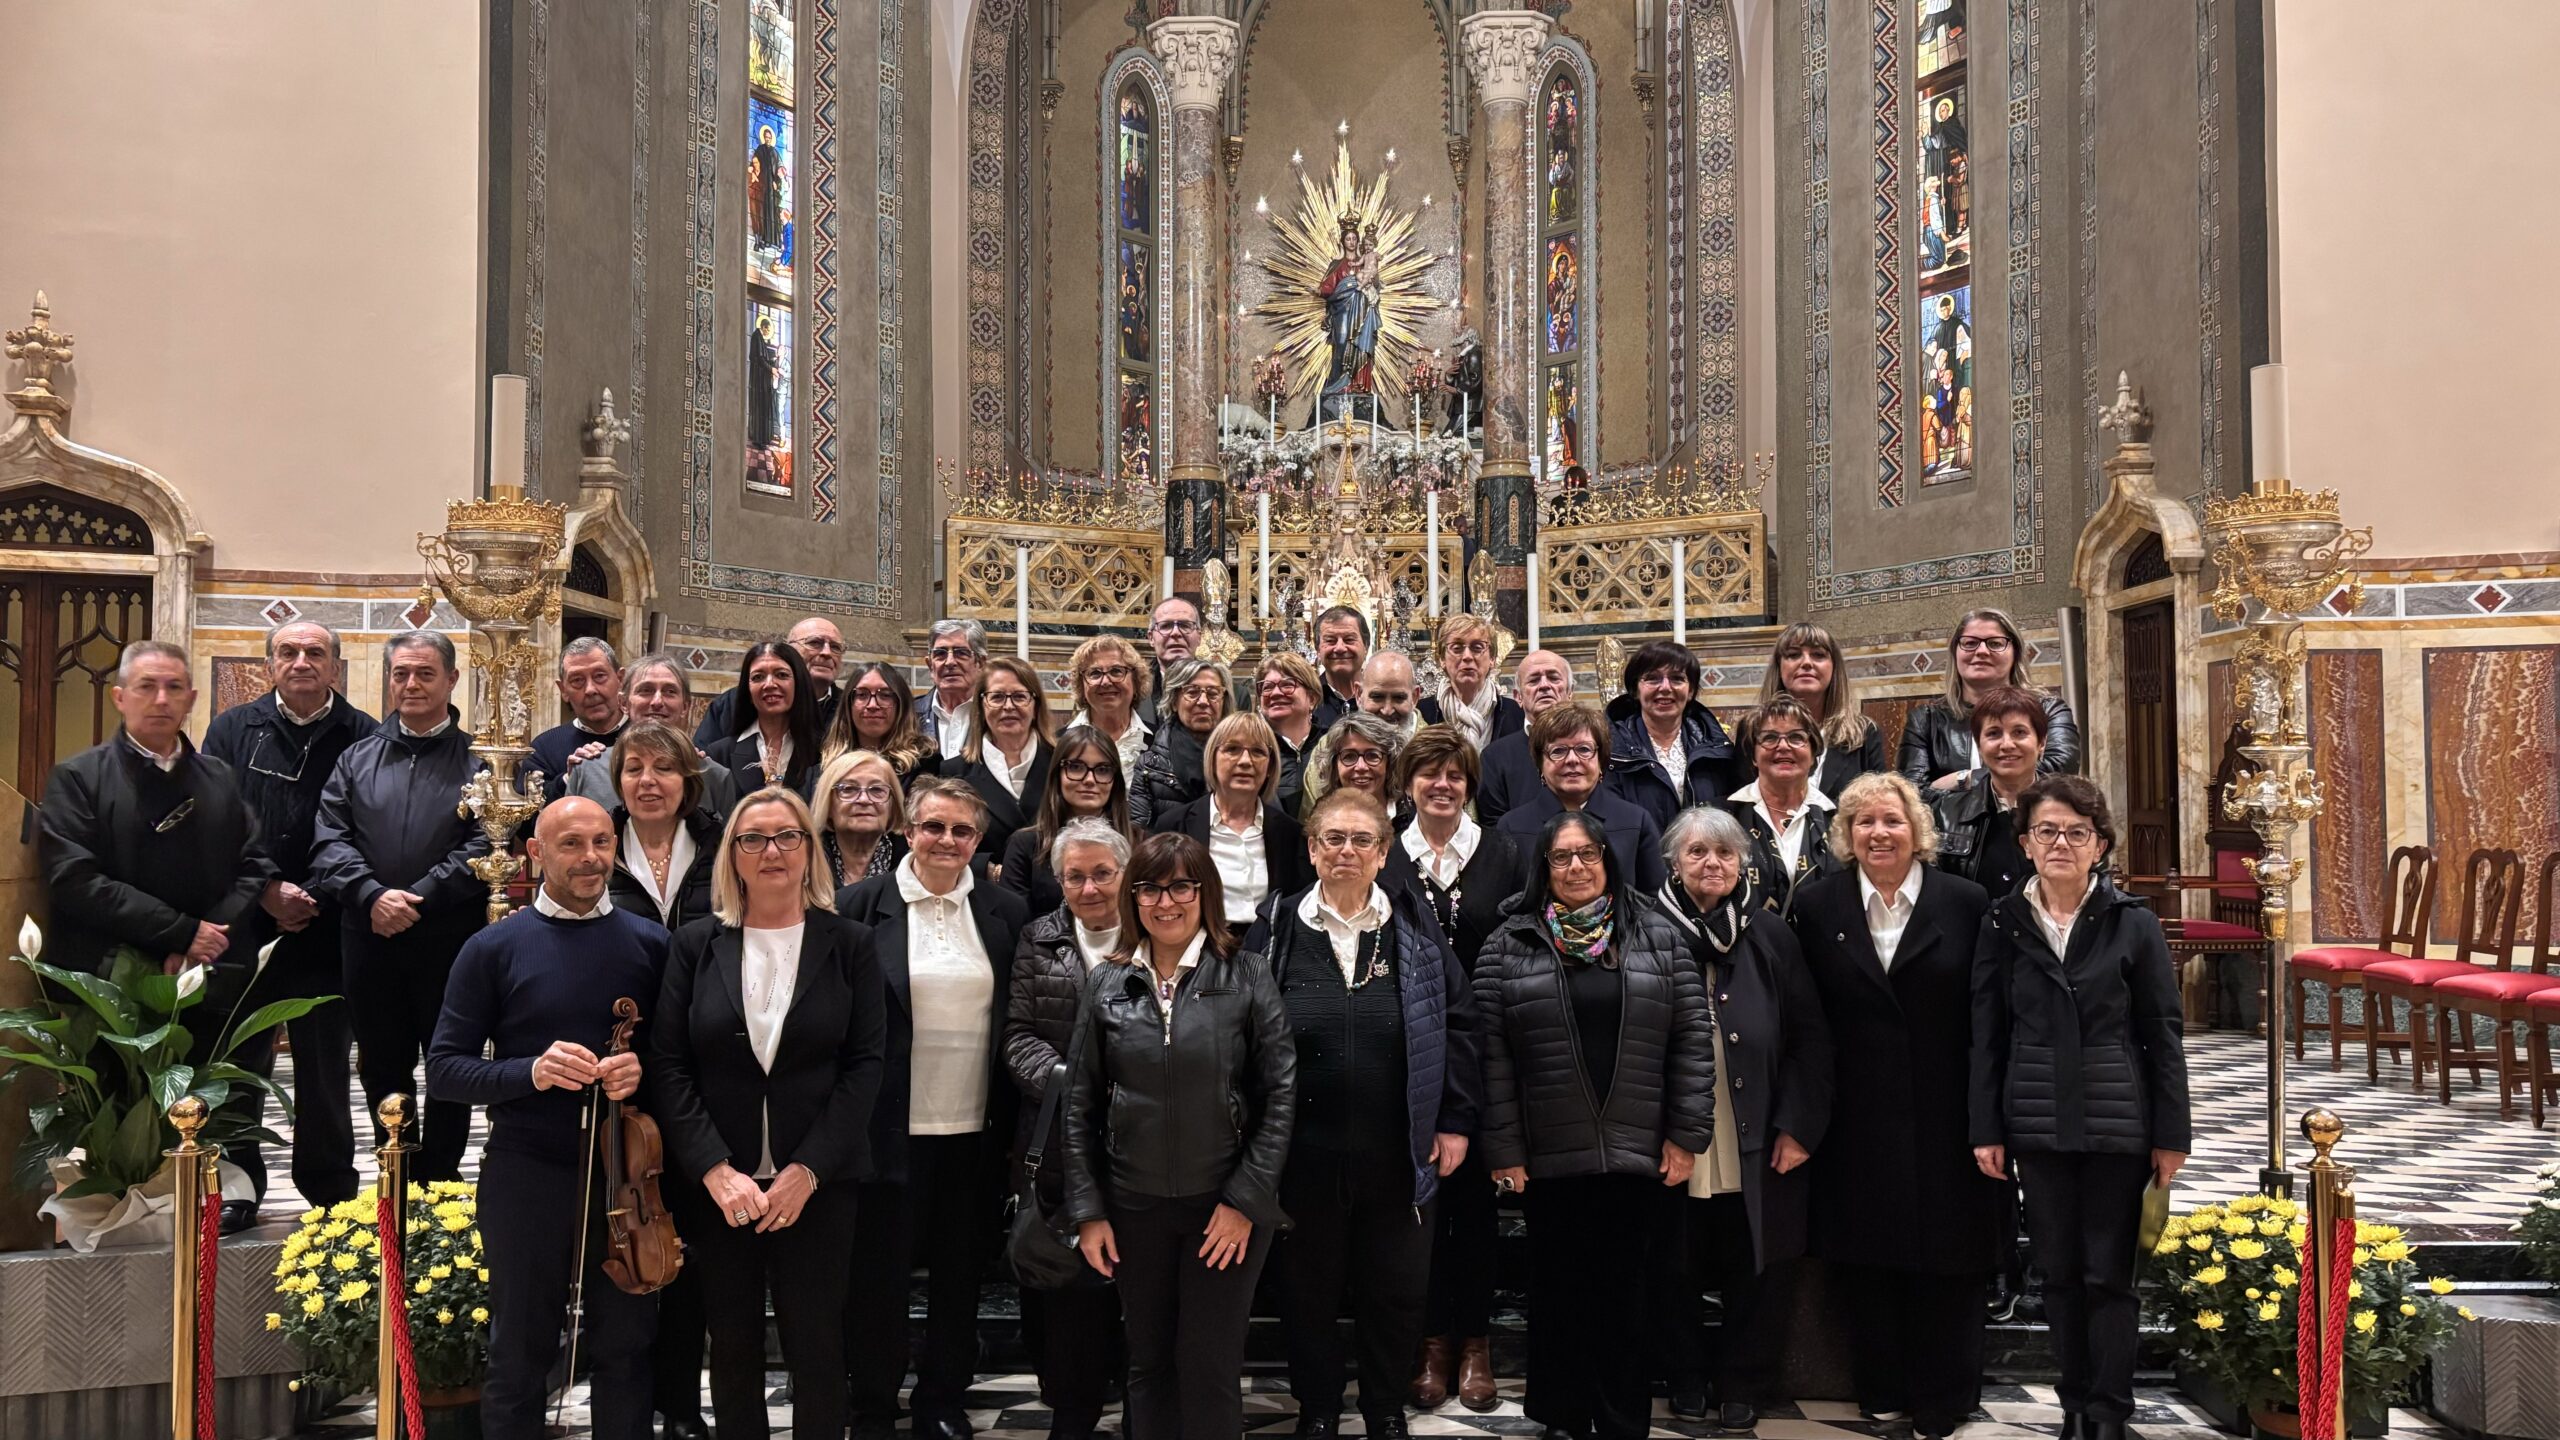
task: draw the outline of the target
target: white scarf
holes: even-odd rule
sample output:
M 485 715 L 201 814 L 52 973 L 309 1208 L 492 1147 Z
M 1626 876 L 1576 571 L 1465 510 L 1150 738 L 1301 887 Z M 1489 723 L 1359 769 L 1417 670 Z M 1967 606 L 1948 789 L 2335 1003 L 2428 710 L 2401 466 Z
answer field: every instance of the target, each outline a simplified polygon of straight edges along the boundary
M 1490 742 L 1494 710 L 1499 700 L 1499 688 L 1489 676 L 1479 687 L 1476 700 L 1470 703 L 1458 697 L 1454 684 L 1444 680 L 1441 690 L 1440 700 L 1444 720 L 1456 728 L 1471 748 L 1481 753 Z

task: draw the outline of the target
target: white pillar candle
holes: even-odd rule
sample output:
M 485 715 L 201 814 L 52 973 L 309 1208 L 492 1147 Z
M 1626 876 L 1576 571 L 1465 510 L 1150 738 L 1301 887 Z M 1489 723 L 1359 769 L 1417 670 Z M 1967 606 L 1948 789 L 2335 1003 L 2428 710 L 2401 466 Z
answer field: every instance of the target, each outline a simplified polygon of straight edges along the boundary
M 1270 495 L 1267 490 L 1257 493 L 1257 524 L 1259 548 L 1259 615 L 1262 626 L 1268 627 L 1271 617 L 1271 596 L 1272 590 L 1270 520 Z
M 1162 579 L 1160 593 L 1160 602 L 1174 597 L 1175 562 L 1171 554 L 1163 556 L 1162 567 Z
M 491 377 L 488 479 L 491 494 L 522 494 L 525 478 L 525 458 L 529 403 L 529 379 L 522 375 L 500 374 Z
M 1526 556 L 1526 588 L 1528 647 L 1533 650 L 1540 647 L 1540 556 L 1533 548 Z
M 1426 492 L 1426 545 L 1425 558 L 1426 580 L 1426 614 L 1436 620 L 1440 613 L 1439 539 L 1440 535 L 1440 495 L 1436 489 Z
M 1675 536 L 1672 541 L 1672 595 L 1673 643 L 1685 646 L 1686 630 L 1685 538 Z
M 1017 636 L 1016 658 L 1030 659 L 1028 572 L 1030 546 L 1019 543 L 1016 547 L 1016 566 L 1015 570 L 1016 602 L 1015 612 Z
M 2259 488 L 2286 488 L 2290 479 L 2288 420 L 2289 399 L 2286 372 L 2281 363 L 2257 366 L 2251 370 L 2253 483 Z

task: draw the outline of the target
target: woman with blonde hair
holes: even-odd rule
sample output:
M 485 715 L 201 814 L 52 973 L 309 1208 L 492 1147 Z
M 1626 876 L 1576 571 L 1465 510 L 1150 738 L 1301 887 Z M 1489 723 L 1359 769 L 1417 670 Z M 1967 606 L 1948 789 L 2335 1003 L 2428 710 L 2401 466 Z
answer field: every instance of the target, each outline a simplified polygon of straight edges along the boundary
M 1148 746 L 1151 730 L 1141 712 L 1152 690 L 1152 671 L 1128 640 L 1106 634 L 1084 641 L 1073 653 L 1067 669 L 1068 690 L 1077 708 L 1067 727 L 1082 725 L 1097 729 L 1117 748 L 1124 770 L 1133 768 Z
M 2004 1187 L 1976 1171 L 1971 1145 L 1969 1097 L 1973 961 L 1990 901 L 1979 885 L 1933 868 L 1938 834 L 1914 783 L 1897 773 L 1863 775 L 1845 787 L 1831 821 L 1830 849 L 1848 868 L 1806 882 L 1790 918 L 1834 1039 L 1831 1125 L 1812 1157 L 1811 1252 L 1832 1263 L 1851 1293 L 1853 1383 L 1861 1410 L 1881 1418 L 1907 1415 L 1917 1436 L 1943 1440 L 1972 1412 L 1979 1387 L 1985 1284 L 1996 1266 Z M 1876 1224 L 1878 1196 L 1894 1196 L 1895 1225 Z
M 1258 715 L 1236 714 L 1221 720 L 1211 733 L 1206 751 L 1209 791 L 1158 823 L 1162 832 L 1187 834 L 1206 849 L 1219 872 L 1226 921 L 1241 934 L 1251 927 L 1264 901 L 1300 892 L 1314 880 L 1301 825 L 1274 802 L 1280 762 L 1277 743 L 1269 727 Z
M 1957 789 L 1983 766 L 1971 731 L 1972 707 L 1999 687 L 2017 687 L 2037 696 L 2045 706 L 2048 720 L 2039 774 L 2077 772 L 2082 738 L 2067 698 L 2035 686 L 2030 677 L 2030 651 L 2015 621 L 1998 608 L 1981 608 L 1966 613 L 1948 642 L 1947 682 L 1944 697 L 1913 709 L 1900 745 L 1897 771 L 1915 783 L 1939 792 Z
M 1298 814 L 1308 753 L 1319 737 L 1313 721 L 1325 697 L 1323 681 L 1311 664 L 1294 653 L 1283 652 L 1264 659 L 1256 673 L 1253 698 L 1263 719 L 1271 727 L 1282 757 L 1282 773 L 1274 800 L 1292 815 Z
M 1054 728 L 1040 674 L 1030 662 L 1006 655 L 987 660 L 971 707 L 970 733 L 959 754 L 942 762 L 942 775 L 965 782 L 976 792 L 986 811 L 978 852 L 987 861 L 1000 862 L 1013 831 L 1034 823 L 1053 761 Z
M 1771 652 L 1758 701 L 1763 707 L 1784 696 L 1801 705 L 1817 730 L 1818 763 L 1813 783 L 1825 796 L 1836 796 L 1855 777 L 1888 769 L 1882 730 L 1862 712 L 1839 645 L 1826 627 L 1799 621 L 1782 632 Z
M 858 749 L 833 755 L 822 769 L 815 791 L 814 817 L 826 863 L 822 877 L 838 888 L 893 870 L 905 852 L 905 798 L 902 777 L 891 760 L 872 750 Z
M 793 1434 L 804 1440 L 838 1440 L 847 1425 L 843 1316 L 853 1257 L 856 1183 L 871 1167 L 869 1128 L 885 1065 L 887 1002 L 868 936 L 835 916 L 831 891 L 816 867 L 815 820 L 795 790 L 767 786 L 741 801 L 720 839 L 712 880 L 713 913 L 677 931 L 650 1023 L 648 1071 L 669 1154 L 667 1195 L 700 1272 L 711 1337 L 711 1387 L 718 1434 L 756 1440 L 769 1434 L 764 1387 L 764 1338 L 767 1292 L 794 1389 Z
M 1493 623 L 1475 615 L 1455 614 L 1442 621 L 1436 638 L 1442 678 L 1437 694 L 1422 697 L 1417 708 L 1425 724 L 1449 723 L 1479 753 L 1496 738 L 1525 731 L 1525 713 L 1517 700 L 1500 694 L 1493 675 L 1499 659 Z

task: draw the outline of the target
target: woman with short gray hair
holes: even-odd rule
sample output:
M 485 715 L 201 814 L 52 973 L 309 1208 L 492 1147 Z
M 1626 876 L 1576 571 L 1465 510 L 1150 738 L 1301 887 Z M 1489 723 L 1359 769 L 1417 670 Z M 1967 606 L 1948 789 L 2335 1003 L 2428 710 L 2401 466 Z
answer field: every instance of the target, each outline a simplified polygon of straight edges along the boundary
M 1727 1431 L 1748 1430 L 1772 1377 L 1774 1318 L 1789 1307 L 1764 1289 L 1761 1277 L 1771 1266 L 1804 1254 L 1808 1225 L 1808 1159 L 1829 1125 L 1833 1062 L 1828 1025 L 1796 942 L 1783 920 L 1762 907 L 1750 872 L 1751 838 L 1740 821 L 1722 809 L 1699 805 L 1679 812 L 1666 834 L 1664 860 L 1670 877 L 1657 895 L 1659 906 L 1686 938 L 1706 982 L 1715 1051 L 1713 1143 L 1698 1158 L 1666 1244 L 1666 1280 L 1653 1296 L 1657 1328 L 1672 1338 L 1669 1377 L 1674 1415 L 1703 1418 L 1710 1369 Z M 1698 1300 L 1709 1284 L 1718 1288 L 1724 1317 L 1709 1354 Z
M 1159 726 L 1136 768 L 1130 784 L 1130 820 L 1140 830 L 1161 830 L 1178 810 L 1207 793 L 1207 738 L 1229 709 L 1231 677 L 1227 667 L 1213 662 L 1186 660 L 1167 667 Z

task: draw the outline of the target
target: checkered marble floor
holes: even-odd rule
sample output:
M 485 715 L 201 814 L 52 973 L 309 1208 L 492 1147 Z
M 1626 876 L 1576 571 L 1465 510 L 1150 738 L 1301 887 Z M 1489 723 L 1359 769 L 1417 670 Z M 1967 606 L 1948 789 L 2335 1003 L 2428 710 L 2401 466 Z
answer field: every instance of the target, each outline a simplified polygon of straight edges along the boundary
M 2051 1440 L 2060 1430 L 2061 1412 L 2050 1386 L 1987 1385 L 1982 1406 L 1958 1434 L 1961 1440 Z M 1047 1434 L 1049 1414 L 1038 1402 L 1036 1381 L 1029 1375 L 983 1375 L 970 1396 L 969 1419 L 981 1440 L 1039 1440 Z M 1812 1401 L 1769 1407 L 1752 1432 L 1761 1440 L 1868 1440 L 1885 1434 L 1889 1426 L 1860 1418 L 1853 1404 Z M 1435 1413 L 1408 1413 L 1410 1432 L 1418 1436 L 1536 1436 L 1541 1428 L 1520 1412 L 1521 1380 L 1501 1380 L 1501 1402 L 1492 1413 L 1477 1415 L 1452 1400 Z M 2209 1418 L 2176 1391 L 2148 1389 L 2138 1392 L 2134 1426 L 2144 1440 L 2222 1440 Z M 1256 1377 L 1246 1380 L 1246 1434 L 1285 1437 L 1295 1428 L 1296 1408 L 1279 1379 Z M 351 1440 L 374 1433 L 370 1403 L 336 1412 L 304 1436 Z M 2403 1440 L 2451 1440 L 2450 1434 L 2421 1412 L 2393 1411 L 2391 1433 Z M 1724 1435 L 1713 1423 L 1676 1420 L 1657 1399 L 1652 1437 L 1708 1437 Z M 584 1385 L 574 1390 L 567 1414 L 570 1437 L 587 1436 Z M 787 1434 L 788 1406 L 774 1405 L 768 1412 L 776 1434 Z M 1354 1412 L 1342 1418 L 1342 1434 L 1365 1434 L 1365 1422 Z M 1120 1431 L 1117 1408 L 1105 1418 L 1105 1432 Z

